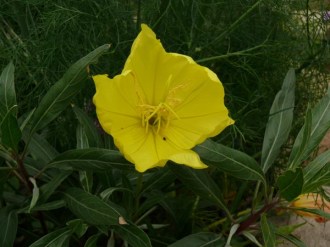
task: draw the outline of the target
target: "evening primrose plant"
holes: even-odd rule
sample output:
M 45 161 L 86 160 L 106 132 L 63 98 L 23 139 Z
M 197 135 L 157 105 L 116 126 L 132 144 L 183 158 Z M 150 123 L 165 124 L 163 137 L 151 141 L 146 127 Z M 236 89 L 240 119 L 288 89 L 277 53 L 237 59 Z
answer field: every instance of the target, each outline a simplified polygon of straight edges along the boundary
M 305 246 L 294 234 L 295 226 L 281 226 L 274 223 L 280 212 L 312 213 L 328 220 L 330 214 L 319 205 L 300 203 L 308 194 L 322 193 L 322 187 L 330 182 L 329 162 L 330 150 L 315 156 L 315 150 L 330 127 L 330 91 L 312 108 L 307 111 L 304 124 L 297 136 L 290 136 L 295 104 L 295 69 L 289 69 L 271 107 L 259 158 L 220 143 L 219 135 L 225 128 L 229 129 L 234 123 L 225 104 L 224 89 L 217 75 L 185 55 L 166 52 L 156 35 L 147 25 L 142 25 L 141 31 L 133 42 L 131 51 L 120 75 L 110 78 L 105 74 L 93 74 L 93 66 L 101 56 L 105 56 L 111 47 L 107 44 L 99 47 L 72 65 L 58 82 L 52 86 L 35 109 L 20 115 L 17 109 L 20 105 L 16 98 L 14 72 L 15 67 L 12 61 L 4 68 L 0 77 L 0 173 L 1 196 L 0 207 L 0 246 L 6 247 L 17 246 L 82 246 L 86 247 L 109 246 L 131 246 L 135 247 L 164 246 L 176 247 L 189 246 L 275 246 L 284 239 L 297 246 Z M 76 117 L 76 143 L 71 149 L 60 152 L 44 136 L 53 120 L 60 118 L 68 107 Z M 75 102 L 75 96 L 86 86 L 93 87 L 93 80 L 97 89 L 93 99 L 96 109 L 96 116 L 79 107 L 83 102 Z M 289 141 L 293 142 L 288 155 L 282 149 Z M 210 220 L 200 220 L 200 214 L 211 214 Z M 326 193 L 321 197 L 327 201 Z

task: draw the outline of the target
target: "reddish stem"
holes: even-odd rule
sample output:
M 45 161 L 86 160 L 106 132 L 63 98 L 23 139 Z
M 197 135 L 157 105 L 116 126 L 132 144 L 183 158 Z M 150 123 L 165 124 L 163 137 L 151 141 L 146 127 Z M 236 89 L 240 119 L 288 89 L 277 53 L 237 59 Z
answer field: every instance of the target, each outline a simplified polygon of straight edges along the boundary
M 264 205 L 260 210 L 255 213 L 250 215 L 250 217 L 246 219 L 246 220 L 242 222 L 236 232 L 237 235 L 241 234 L 242 232 L 248 228 L 258 220 L 263 213 L 268 211 L 274 207 L 277 203 L 277 201 L 275 201 L 269 204 Z

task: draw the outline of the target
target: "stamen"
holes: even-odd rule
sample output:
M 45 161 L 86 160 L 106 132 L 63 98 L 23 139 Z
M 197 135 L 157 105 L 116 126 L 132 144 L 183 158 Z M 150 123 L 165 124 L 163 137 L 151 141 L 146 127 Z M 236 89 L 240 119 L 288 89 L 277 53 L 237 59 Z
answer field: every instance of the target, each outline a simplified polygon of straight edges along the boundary
M 158 106 L 154 106 L 146 105 L 147 104 L 137 105 L 140 107 L 141 111 L 141 116 L 142 126 L 145 127 L 146 133 L 149 131 L 149 125 L 155 127 L 155 129 L 156 133 L 160 133 L 161 129 L 166 129 L 169 125 L 171 119 L 173 115 L 176 119 L 179 119 L 179 117 L 175 112 L 168 104 L 164 103 L 160 103 Z

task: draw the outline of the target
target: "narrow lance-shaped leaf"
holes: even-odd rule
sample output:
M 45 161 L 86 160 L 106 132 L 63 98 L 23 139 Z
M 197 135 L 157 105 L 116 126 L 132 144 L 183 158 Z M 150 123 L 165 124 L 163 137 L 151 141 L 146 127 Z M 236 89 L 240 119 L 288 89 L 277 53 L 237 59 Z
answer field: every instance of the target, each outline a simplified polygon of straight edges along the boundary
M 43 98 L 39 105 L 34 112 L 31 118 L 30 125 L 30 135 L 32 136 L 35 131 L 44 127 L 57 117 L 68 105 L 71 101 L 74 96 L 83 88 L 84 84 L 81 83 L 87 79 L 88 73 L 87 68 L 89 64 L 96 62 L 98 58 L 108 50 L 110 46 L 108 45 L 104 45 L 99 47 L 78 61 L 69 68 L 62 78 L 51 87 L 47 93 Z
M 70 188 L 64 192 L 64 198 L 67 203 L 68 208 L 78 217 L 84 220 L 88 223 L 94 225 L 104 225 L 108 226 L 113 225 L 119 225 L 119 219 L 122 215 L 115 208 L 103 201 L 98 197 L 82 190 L 78 188 Z
M 66 204 L 64 200 L 56 200 L 51 202 L 50 202 L 36 206 L 31 210 L 34 211 L 48 211 L 57 209 L 62 208 L 66 206 Z
M 213 166 L 220 170 L 240 179 L 249 180 L 257 180 L 261 181 L 265 183 L 264 175 L 260 167 L 256 161 L 251 157 L 246 154 L 217 143 L 210 140 L 208 140 L 203 143 L 197 146 L 195 150 L 200 156 L 207 165 Z
M 308 108 L 305 118 L 305 122 L 303 128 L 301 129 L 302 133 L 302 138 L 299 146 L 296 146 L 291 152 L 289 164 L 289 169 L 294 169 L 300 166 L 301 160 L 301 156 L 305 151 L 308 146 L 309 141 L 311 136 L 312 124 L 312 113 L 310 108 Z
M 0 122 L 1 124 L 2 120 L 9 111 L 16 105 L 17 105 L 16 101 L 16 97 L 14 81 L 14 70 L 15 70 L 14 66 L 12 62 L 10 62 L 5 68 L 2 72 L 0 76 Z
M 235 224 L 231 226 L 227 239 L 225 247 L 227 247 L 231 246 L 231 242 L 234 235 L 237 231 L 238 230 L 240 225 L 239 224 Z
M 47 202 L 49 198 L 63 182 L 72 172 L 73 171 L 60 171 L 57 175 L 52 177 L 52 178 L 49 182 L 45 184 L 40 187 L 40 193 L 41 195 L 39 199 L 39 202 Z
M 36 241 L 37 242 L 32 243 L 29 247 L 53 247 L 58 246 L 63 247 L 67 247 L 69 242 L 69 238 L 73 232 L 67 227 L 60 229 L 49 233 Z
M 102 147 L 102 142 L 99 131 L 98 130 L 92 119 L 83 111 L 76 106 L 72 106 L 74 112 L 87 137 L 89 145 L 89 147 Z
M 330 127 L 330 88 L 329 86 L 327 93 L 312 110 L 312 126 L 309 141 L 306 148 L 304 149 L 296 163 L 298 164 L 303 161 L 307 159 L 310 154 L 318 147 L 325 134 L 326 134 Z M 292 151 L 288 162 L 292 162 L 301 145 L 302 145 L 303 139 L 304 125 L 298 135 L 294 143 Z
M 18 224 L 18 220 L 16 211 L 10 210 L 9 208 L 5 207 L 0 209 L 0 220 L 1 224 L 0 231 L 0 246 L 3 247 L 11 247 L 14 245 L 14 241 L 16 237 L 17 228 Z
M 41 135 L 35 134 L 34 134 L 32 138 L 30 140 L 29 144 L 27 148 L 29 152 L 35 160 L 41 161 L 44 165 L 51 161 L 53 159 L 58 155 L 58 151 L 46 140 L 46 138 Z M 23 131 L 23 137 L 24 141 L 27 141 L 28 137 L 28 133 L 27 131 Z
M 220 234 L 213 233 L 209 232 L 201 232 L 193 234 L 192 234 L 185 237 L 168 246 L 169 247 L 181 247 L 185 246 L 194 247 L 221 247 L 225 245 L 225 238 Z
M 84 247 L 97 247 L 97 243 L 101 235 L 102 234 L 98 233 L 97 234 L 90 236 L 85 243 Z
M 275 247 L 276 245 L 275 227 L 274 226 L 267 218 L 266 214 L 263 214 L 261 218 L 261 229 L 264 241 L 264 246 L 267 247 Z
M 18 124 L 17 121 L 16 117 L 11 114 L 11 112 L 8 112 L 3 120 L 1 124 L 1 140 L 4 145 L 8 147 L 17 152 L 18 146 L 19 141 L 21 140 L 22 134 Z
M 168 167 L 165 167 L 153 173 L 148 179 L 148 180 L 143 183 L 143 187 L 141 193 L 142 194 L 148 191 L 154 190 L 158 190 L 173 182 L 173 181 L 175 178 L 174 174 L 172 172 Z
M 35 179 L 32 177 L 29 178 L 29 179 L 33 185 L 32 198 L 30 204 L 28 212 L 29 210 L 29 214 L 33 208 L 34 208 L 38 201 L 40 192 Z
M 206 172 L 205 170 L 196 170 L 186 167 L 179 165 L 172 165 L 171 168 L 173 172 L 186 186 L 188 188 L 198 195 L 213 202 L 221 208 L 226 212 L 228 217 L 231 217 L 231 215 L 222 196 L 222 193 L 220 189 L 217 185 L 212 179 Z
M 295 74 L 294 69 L 290 69 L 287 73 L 285 78 L 281 90 L 277 94 L 271 108 L 268 121 L 265 132 L 262 150 L 261 163 L 263 171 L 265 172 L 271 167 L 278 155 L 280 151 L 281 146 L 287 141 L 291 128 L 293 117 L 293 113 L 295 97 Z
M 79 219 L 75 219 L 66 223 L 67 226 L 71 229 L 74 234 L 78 236 L 78 238 L 81 238 L 86 232 L 88 228 L 88 226 L 83 220 Z
M 308 183 L 309 184 L 304 185 L 302 193 L 308 193 L 318 191 L 322 186 L 326 186 L 330 184 L 330 165 L 329 165 L 322 170 L 321 170 L 317 176 L 317 179 Z
M 59 155 L 47 165 L 48 168 L 53 167 L 62 169 L 66 169 L 71 168 L 77 170 L 96 171 L 100 171 L 109 169 L 114 168 L 130 170 L 135 167 L 130 163 L 123 157 L 119 151 L 113 150 L 94 148 L 89 148 L 87 149 L 75 149 L 67 151 Z
M 80 182 L 83 187 L 85 191 L 90 192 L 92 192 L 91 191 L 93 184 L 93 171 L 79 171 L 79 178 Z M 82 126 L 81 124 L 78 124 L 76 131 L 77 145 L 77 149 L 89 148 L 89 143 L 85 130 Z
M 78 150 L 79 149 L 89 148 L 89 142 L 85 131 L 81 124 L 78 124 L 76 131 L 76 136 L 77 142 L 76 146 Z
M 305 243 L 303 242 L 298 238 L 290 234 L 277 233 L 275 233 L 279 236 L 285 239 L 293 244 L 295 245 L 293 246 L 302 247 L 307 247 Z
M 131 246 L 134 247 L 150 247 L 152 246 L 150 240 L 148 236 L 145 232 L 135 225 L 130 222 L 129 224 L 126 224 L 114 226 L 114 230 Z
M 289 170 L 286 171 L 278 178 L 277 183 L 278 186 L 282 197 L 286 199 L 287 201 L 291 201 L 301 194 L 303 185 L 303 174 L 301 169 L 298 167 L 295 171 Z
M 307 193 L 317 189 L 317 187 L 319 187 L 326 184 L 330 179 L 330 150 L 328 150 L 318 156 L 312 161 L 303 169 L 304 179 L 303 193 Z
M 326 164 L 329 163 L 330 159 L 330 150 L 328 150 L 318 156 L 312 161 L 303 169 L 304 173 L 304 178 L 306 182 L 310 180 L 322 169 L 323 169 Z

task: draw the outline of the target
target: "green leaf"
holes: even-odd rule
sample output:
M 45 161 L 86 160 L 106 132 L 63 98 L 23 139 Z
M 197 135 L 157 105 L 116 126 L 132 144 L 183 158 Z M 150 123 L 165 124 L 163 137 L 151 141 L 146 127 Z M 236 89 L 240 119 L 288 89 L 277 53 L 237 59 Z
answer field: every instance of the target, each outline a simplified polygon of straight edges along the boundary
M 93 183 L 93 172 L 91 171 L 79 171 L 79 179 L 82 186 L 85 191 L 90 192 L 92 191 Z
M 68 208 L 78 217 L 84 220 L 88 223 L 92 225 L 119 225 L 119 218 L 122 215 L 115 208 L 103 201 L 98 197 L 84 191 L 78 188 L 70 188 L 64 192 L 64 198 L 67 203 Z
M 72 107 L 75 114 L 80 124 L 83 128 L 88 140 L 89 146 L 90 147 L 101 147 L 103 146 L 101 137 L 100 136 L 99 131 L 93 121 L 87 114 L 77 107 L 73 105 Z
M 134 211 L 135 215 L 142 215 L 146 213 L 148 211 L 149 213 L 153 211 L 158 204 L 161 204 L 164 199 L 165 195 L 162 193 L 158 191 L 154 191 L 156 192 L 149 193 L 147 198 L 140 203 L 138 210 Z
M 302 137 L 300 145 L 295 147 L 291 150 L 291 152 L 288 163 L 289 165 L 289 169 L 294 169 L 300 166 L 301 161 L 301 157 L 304 152 L 308 146 L 308 142 L 309 142 L 311 136 L 312 126 L 312 116 L 311 109 L 309 108 L 306 115 L 305 119 L 305 123 L 302 129 L 301 128 L 302 133 Z
M 115 232 L 119 234 L 123 240 L 124 239 L 130 246 L 135 247 L 150 247 L 152 246 L 150 240 L 148 236 L 145 232 L 135 225 L 130 222 L 129 224 L 120 225 L 114 226 L 114 228 Z
M 10 62 L 5 68 L 2 72 L 0 76 L 0 123 L 1 123 L 6 114 L 15 106 L 17 105 L 16 101 L 16 97 L 14 81 L 14 70 L 15 70 L 14 66 L 12 62 Z
M 89 145 L 89 142 L 85 131 L 81 124 L 78 124 L 76 131 L 77 147 L 77 149 L 82 149 L 91 147 Z
M 173 182 L 175 178 L 174 174 L 172 172 L 169 168 L 170 167 L 165 167 L 155 172 L 143 183 L 143 187 L 141 193 L 142 194 L 152 190 L 159 190 L 165 186 Z
M 257 162 L 251 157 L 244 153 L 227 147 L 223 145 L 210 140 L 206 140 L 203 144 L 198 145 L 195 150 L 200 156 L 206 164 L 211 165 L 215 167 L 220 170 L 240 179 L 249 180 L 259 180 L 266 184 L 263 172 Z
M 277 184 L 279 188 L 282 197 L 286 199 L 287 201 L 291 201 L 301 194 L 304 181 L 303 176 L 302 169 L 298 168 L 294 171 L 290 170 L 285 171 L 282 175 L 278 177 Z
M 277 233 L 275 234 L 285 239 L 293 244 L 298 247 L 307 247 L 304 242 L 303 242 L 299 239 L 296 237 L 292 235 L 289 235 L 281 233 Z
M 323 169 L 318 172 L 315 176 L 315 179 L 309 180 L 308 183 L 305 183 L 303 189 L 302 193 L 306 193 L 319 191 L 321 186 L 326 185 L 324 186 L 328 186 L 330 182 L 330 163 L 327 163 Z
M 32 177 L 29 178 L 29 179 L 33 185 L 32 197 L 29 208 L 28 212 L 30 213 L 32 208 L 34 208 L 39 198 L 39 189 L 36 183 L 36 180 Z
M 18 124 L 16 117 L 14 116 L 9 112 L 8 112 L 4 118 L 1 124 L 1 140 L 4 145 L 12 149 L 13 149 L 16 153 L 18 149 L 18 144 L 21 139 L 22 135 L 21 131 Z
M 79 171 L 79 179 L 81 184 L 85 191 L 90 192 L 91 192 L 93 185 L 93 171 Z M 77 127 L 76 131 L 77 145 L 77 149 L 89 148 L 89 142 L 85 131 L 81 124 L 80 123 Z
M 53 85 L 42 99 L 39 105 L 34 112 L 30 122 L 30 136 L 32 136 L 37 130 L 41 129 L 47 125 L 53 120 L 71 103 L 72 99 L 84 86 L 84 81 L 86 81 L 88 74 L 88 65 L 92 63 L 96 63 L 99 57 L 103 54 L 109 49 L 110 45 L 104 45 L 99 47 L 78 61 L 70 67 L 60 80 Z
M 62 183 L 72 172 L 73 171 L 61 171 L 54 177 L 53 177 L 51 181 L 41 186 L 40 189 L 41 196 L 40 197 L 39 202 L 46 202 L 49 198 L 54 192 Z
M 72 233 L 76 234 L 79 237 L 77 238 L 81 238 L 86 232 L 89 226 L 80 219 L 74 219 L 76 220 L 72 220 L 66 223 L 69 228 L 71 229 Z
M 276 230 L 276 234 L 282 234 L 287 235 L 291 234 L 297 229 L 301 227 L 307 223 L 307 221 L 302 223 L 289 225 L 278 226 Z
M 66 204 L 64 200 L 58 200 L 50 202 L 35 206 L 32 210 L 33 211 L 48 211 L 58 209 L 64 207 Z
M 84 247 L 98 247 L 97 243 L 99 238 L 100 238 L 101 234 L 99 233 L 94 235 L 93 235 L 87 239 L 87 241 L 85 243 Z
M 262 170 L 265 172 L 272 166 L 280 151 L 282 145 L 287 141 L 291 128 L 293 117 L 293 112 L 295 100 L 295 73 L 294 69 L 290 69 L 287 73 L 285 78 L 281 90 L 277 94 L 270 110 L 268 123 L 266 127 L 262 149 L 262 153 L 261 160 Z
M 303 169 L 304 179 L 304 184 L 302 192 L 305 193 L 311 192 L 315 190 L 319 187 L 326 184 L 328 179 L 329 181 L 330 179 L 330 162 L 329 164 L 330 158 L 330 150 L 328 150 L 316 157 L 313 161 L 309 162 L 307 166 Z
M 318 147 L 324 136 L 330 128 L 330 88 L 329 86 L 327 93 L 312 110 L 312 126 L 310 136 L 307 147 L 304 149 L 296 163 L 300 163 L 308 158 L 311 153 Z M 295 154 L 299 149 L 303 142 L 304 137 L 303 134 L 305 126 L 303 126 L 298 135 L 294 143 L 291 155 L 289 161 L 292 161 Z
M 12 210 L 11 210 L 7 207 L 5 207 L 0 209 L 0 220 L 1 224 L 0 231 L 0 246 L 3 247 L 11 247 L 14 245 L 14 241 L 16 237 L 17 228 L 18 224 L 18 220 L 16 211 Z
M 257 246 L 259 247 L 263 247 L 256 237 L 250 232 L 246 231 L 243 231 L 242 234 L 243 235 L 253 243 Z
M 133 194 L 133 190 L 132 192 L 131 190 L 127 188 L 115 187 L 111 187 L 109 188 L 108 188 L 100 193 L 100 197 L 104 200 L 108 200 L 110 196 L 111 196 L 113 192 L 117 191 L 126 192 L 130 192 L 128 193 Z
M 222 192 L 220 189 L 205 170 L 195 170 L 191 168 L 180 165 L 172 165 L 171 168 L 173 173 L 184 183 L 187 188 L 191 190 L 198 195 L 215 203 L 221 208 L 226 211 L 227 216 L 230 216 L 229 210 L 227 209 L 226 204 L 222 196 Z
M 27 148 L 29 152 L 35 160 L 42 161 L 43 165 L 49 162 L 57 156 L 58 154 L 57 150 L 42 136 L 37 134 L 34 134 L 30 140 L 29 144 Z M 23 138 L 27 143 L 28 135 L 28 134 L 25 130 L 23 133 Z
M 4 186 L 12 172 L 12 168 L 8 167 L 0 167 L 0 198 L 2 198 L 2 197 Z M 1 156 L 1 150 L 0 152 L 0 158 Z
M 267 219 L 266 214 L 263 214 L 261 218 L 261 229 L 265 247 L 275 247 L 276 245 L 275 227 L 274 227 L 272 223 Z
M 209 232 L 200 232 L 198 233 L 192 234 L 185 237 L 168 246 L 169 247 L 181 247 L 185 246 L 194 247 L 221 247 L 225 245 L 225 241 L 224 237 L 220 234 L 213 233 Z
M 71 235 L 71 230 L 68 228 L 66 227 L 49 233 L 30 245 L 29 247 L 68 247 L 69 242 L 69 238 Z
M 97 171 L 101 171 L 110 169 L 115 168 L 121 169 L 130 170 L 134 169 L 134 166 L 126 160 L 118 151 L 114 150 L 103 149 L 95 148 L 90 148 L 88 149 L 76 149 L 67 151 L 59 155 L 46 166 L 49 167 L 56 167 L 62 169 L 72 168 L 76 170 Z
M 230 231 L 227 238 L 226 245 L 225 245 L 226 247 L 229 246 L 227 247 L 231 246 L 231 242 L 234 235 L 237 231 L 240 225 L 239 224 L 235 224 L 231 226 Z

